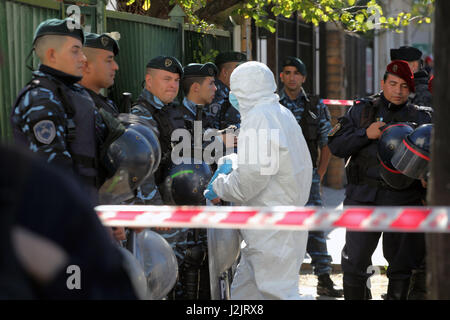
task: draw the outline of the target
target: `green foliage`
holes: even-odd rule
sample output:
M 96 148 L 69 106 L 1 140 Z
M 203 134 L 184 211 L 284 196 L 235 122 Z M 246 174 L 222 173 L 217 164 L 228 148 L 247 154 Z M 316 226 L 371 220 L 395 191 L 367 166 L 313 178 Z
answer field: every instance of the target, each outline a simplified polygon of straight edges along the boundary
M 233 11 L 234 14 L 253 19 L 257 27 L 263 27 L 274 33 L 276 29 L 276 21 L 272 18 L 278 16 L 291 17 L 297 11 L 304 21 L 312 23 L 317 26 L 321 22 L 332 22 L 351 32 L 366 32 L 379 29 L 389 29 L 401 33 L 401 28 L 415 21 L 419 23 L 430 23 L 434 8 L 434 0 L 413 0 L 413 10 L 409 13 L 402 12 L 394 16 L 385 16 L 381 6 L 377 0 L 267 0 L 243 0 L 239 8 Z M 170 0 L 170 4 L 179 4 L 185 12 L 190 23 L 198 27 L 203 31 L 214 27 L 198 17 L 195 12 L 207 5 L 207 0 Z M 150 7 L 151 0 L 129 0 L 127 4 L 131 4 L 137 1 L 141 1 L 143 9 Z
M 214 61 L 216 57 L 219 53 L 219 51 L 217 50 L 210 49 L 208 53 L 203 54 L 203 44 L 200 38 L 197 42 L 197 46 L 200 50 L 193 50 L 193 63 L 199 63 L 203 64 L 205 63 Z
M 209 53 L 203 54 L 204 53 L 200 50 L 194 50 L 193 53 L 193 62 L 195 63 L 199 63 L 203 64 L 209 62 L 214 61 L 216 57 L 219 53 L 219 51 L 217 50 L 210 49 Z

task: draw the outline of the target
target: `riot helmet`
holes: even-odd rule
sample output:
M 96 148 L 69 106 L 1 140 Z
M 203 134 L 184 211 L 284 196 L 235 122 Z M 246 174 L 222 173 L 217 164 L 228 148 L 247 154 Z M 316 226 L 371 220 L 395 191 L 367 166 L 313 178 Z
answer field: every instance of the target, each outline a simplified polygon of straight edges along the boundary
M 212 176 L 212 172 L 208 164 L 202 161 L 200 164 L 196 164 L 195 160 L 191 158 L 181 158 L 182 162 L 178 165 L 172 164 L 163 169 L 163 175 L 164 179 L 160 188 L 161 193 L 165 204 L 180 205 L 205 205 L 205 200 L 203 193 L 207 186 Z
M 395 189 L 400 190 L 408 188 L 415 180 L 404 175 L 393 166 L 391 162 L 392 157 L 400 144 L 402 143 L 403 138 L 414 130 L 413 124 L 404 122 L 400 123 L 395 123 L 385 126 L 378 141 L 377 157 L 380 163 L 380 176 L 387 185 Z
M 168 294 L 175 284 L 178 274 L 178 265 L 176 257 L 173 250 L 166 240 L 160 234 L 147 229 L 137 235 L 137 249 L 136 253 L 137 259 L 143 268 L 147 281 L 147 299 L 154 300 L 158 300 L 163 298 Z
M 393 166 L 399 171 L 410 178 L 427 180 L 429 168 L 431 145 L 431 136 L 433 125 L 431 124 L 425 124 L 420 126 L 404 138 L 393 156 L 391 161 Z
M 131 114 L 119 114 L 118 118 L 122 124 L 126 127 L 132 128 L 145 136 L 147 140 L 150 144 L 152 148 L 152 156 L 151 160 L 152 164 L 152 168 L 149 173 L 149 175 L 153 174 L 158 168 L 161 160 L 161 148 L 158 137 L 159 136 L 159 132 L 150 122 L 145 120 L 138 116 Z
M 123 134 L 109 145 L 106 154 L 106 160 L 108 167 L 112 168 L 112 172 L 115 172 L 113 176 L 104 182 L 99 191 L 100 204 L 117 204 L 130 198 L 134 197 L 134 190 L 139 187 L 152 169 L 153 165 L 151 160 L 154 156 L 152 147 L 143 134 L 131 128 L 127 128 Z

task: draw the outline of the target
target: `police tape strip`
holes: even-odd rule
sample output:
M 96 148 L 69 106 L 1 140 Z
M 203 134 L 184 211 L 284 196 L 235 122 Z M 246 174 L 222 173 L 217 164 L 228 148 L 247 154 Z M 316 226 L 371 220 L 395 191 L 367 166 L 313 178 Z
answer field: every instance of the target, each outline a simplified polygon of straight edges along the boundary
M 325 99 L 321 99 L 322 103 L 328 105 L 344 105 L 349 106 L 353 105 L 353 100 L 341 100 Z
M 116 205 L 103 205 L 95 208 L 104 225 L 109 226 L 144 227 L 167 227 L 212 228 L 267 229 L 306 230 L 326 230 L 341 227 L 359 231 L 383 231 L 434 232 L 445 233 L 450 232 L 450 207 L 356 207 L 348 206 L 341 209 L 333 208 L 309 207 L 288 207 L 284 206 L 266 207 L 184 206 L 138 206 Z

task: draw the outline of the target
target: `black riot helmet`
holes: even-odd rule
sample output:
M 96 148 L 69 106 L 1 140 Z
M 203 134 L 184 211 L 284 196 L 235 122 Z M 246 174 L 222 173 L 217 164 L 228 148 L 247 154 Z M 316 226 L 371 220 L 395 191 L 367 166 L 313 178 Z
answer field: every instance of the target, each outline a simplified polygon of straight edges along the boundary
M 404 175 L 392 165 L 391 160 L 395 152 L 401 143 L 404 137 L 414 131 L 413 125 L 409 123 L 403 122 L 401 123 L 394 123 L 386 126 L 383 130 L 379 139 L 378 144 L 377 156 L 380 163 L 380 176 L 389 187 L 400 190 L 408 188 L 415 180 Z
M 211 168 L 204 161 L 199 164 L 194 162 L 194 159 L 188 158 L 182 158 L 181 164 L 175 165 L 173 164 L 163 169 L 163 175 L 164 179 L 160 189 L 165 204 L 180 205 L 205 205 L 205 200 L 203 193 L 207 186 L 212 176 Z
M 427 180 L 429 168 L 431 145 L 431 137 L 433 126 L 432 124 L 423 124 L 405 137 L 393 156 L 391 161 L 393 166 L 399 171 L 410 178 Z
M 151 171 L 150 169 L 149 175 L 153 174 L 158 168 L 161 160 L 161 148 L 158 137 L 159 131 L 147 121 L 138 116 L 131 114 L 119 114 L 118 118 L 123 125 L 127 128 L 131 128 L 137 131 L 146 137 L 152 148 L 152 157 L 151 161 L 153 165 Z
M 139 187 L 152 169 L 153 164 L 151 159 L 154 157 L 152 147 L 145 136 L 139 132 L 131 128 L 127 128 L 121 136 L 110 144 L 106 153 L 106 159 L 109 167 L 113 169 L 114 175 L 103 184 L 99 191 L 100 204 L 117 204 L 133 197 L 135 188 Z

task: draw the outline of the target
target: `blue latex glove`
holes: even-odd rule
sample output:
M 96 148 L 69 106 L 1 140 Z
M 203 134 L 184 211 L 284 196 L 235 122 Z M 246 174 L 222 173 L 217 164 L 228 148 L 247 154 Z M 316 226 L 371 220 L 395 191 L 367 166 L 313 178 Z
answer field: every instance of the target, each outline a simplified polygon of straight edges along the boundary
M 205 191 L 204 190 L 204 195 L 206 199 L 211 200 L 218 198 L 218 196 L 214 191 L 212 185 L 213 182 L 221 172 L 223 174 L 228 174 L 233 170 L 232 168 L 232 164 L 231 160 L 227 159 L 226 159 L 224 163 L 218 167 L 210 181 Z
M 204 197 L 209 200 L 211 201 L 217 198 L 218 198 L 218 196 L 214 191 L 212 185 L 213 184 L 209 184 L 204 192 Z
M 214 175 L 212 180 L 215 179 L 215 178 L 219 173 L 228 174 L 233 170 L 232 167 L 232 163 L 231 159 L 225 159 L 225 162 L 219 166 Z

